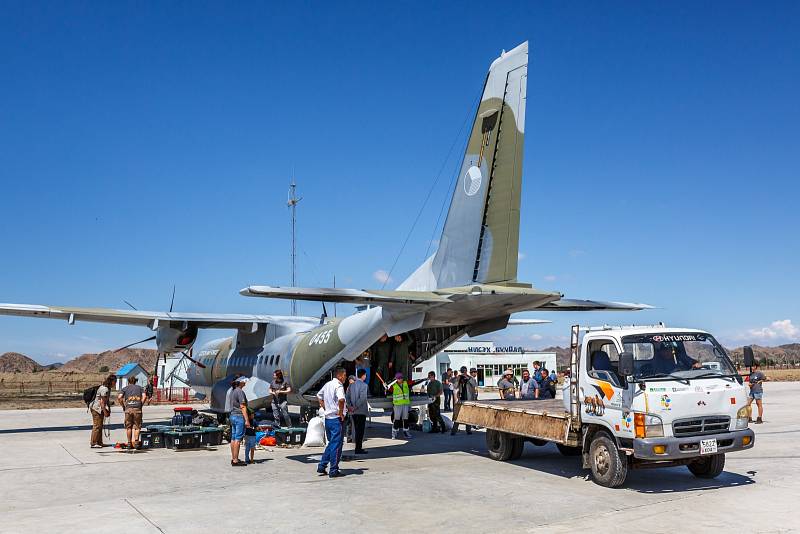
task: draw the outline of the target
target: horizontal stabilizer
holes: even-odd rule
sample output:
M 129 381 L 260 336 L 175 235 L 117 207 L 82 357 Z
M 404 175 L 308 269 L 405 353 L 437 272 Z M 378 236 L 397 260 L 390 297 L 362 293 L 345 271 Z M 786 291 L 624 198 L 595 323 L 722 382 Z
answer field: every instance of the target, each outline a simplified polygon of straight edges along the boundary
M 646 304 L 636 303 L 610 302 L 585 300 L 561 299 L 550 303 L 538 308 L 544 311 L 638 311 L 646 309 L 652 309 L 654 307 Z
M 446 297 L 432 292 L 346 289 L 342 288 L 306 288 L 290 287 L 250 286 L 239 291 L 242 296 L 329 302 L 357 304 L 395 305 L 433 306 L 450 302 Z

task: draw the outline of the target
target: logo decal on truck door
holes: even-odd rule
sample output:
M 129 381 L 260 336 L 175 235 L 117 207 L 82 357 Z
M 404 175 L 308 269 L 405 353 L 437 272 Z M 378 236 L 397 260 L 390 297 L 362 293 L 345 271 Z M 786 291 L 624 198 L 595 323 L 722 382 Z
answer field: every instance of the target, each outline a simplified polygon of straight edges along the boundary
M 592 384 L 597 391 L 601 394 L 603 398 L 609 400 L 613 397 L 614 391 L 613 387 L 610 383 L 602 381 L 594 382 Z

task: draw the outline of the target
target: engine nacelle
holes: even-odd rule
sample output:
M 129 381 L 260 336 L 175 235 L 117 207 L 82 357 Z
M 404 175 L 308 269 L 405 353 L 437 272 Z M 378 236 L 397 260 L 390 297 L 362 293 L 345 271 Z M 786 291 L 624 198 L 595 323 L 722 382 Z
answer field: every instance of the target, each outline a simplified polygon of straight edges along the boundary
M 198 332 L 197 328 L 191 327 L 184 330 L 165 326 L 166 327 L 158 327 L 156 331 L 156 342 L 158 351 L 164 353 L 173 353 L 183 351 L 190 349 L 196 340 Z

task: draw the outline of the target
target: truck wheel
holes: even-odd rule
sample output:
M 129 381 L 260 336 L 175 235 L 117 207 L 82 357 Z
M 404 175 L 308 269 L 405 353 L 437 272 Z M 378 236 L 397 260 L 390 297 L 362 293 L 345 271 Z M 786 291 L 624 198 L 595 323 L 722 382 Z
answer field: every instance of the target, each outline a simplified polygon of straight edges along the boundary
M 594 481 L 598 484 L 605 487 L 613 488 L 621 486 L 624 482 L 626 478 L 628 468 L 627 459 L 624 454 L 619 451 L 614 440 L 605 433 L 597 433 L 590 444 L 589 455 L 590 465 Z
M 542 446 L 547 445 L 548 441 L 540 439 L 535 438 L 531 438 L 530 441 L 532 443 L 536 446 Z
M 525 440 L 518 437 L 513 439 L 513 447 L 510 459 L 511 461 L 520 459 L 524 450 Z
M 718 476 L 724 470 L 725 460 L 725 454 L 716 454 L 709 456 L 700 458 L 688 464 L 687 466 L 691 473 L 699 478 L 712 479 Z
M 509 434 L 495 430 L 487 429 L 486 432 L 486 443 L 490 458 L 499 461 L 506 461 L 510 459 L 512 455 L 514 446 L 514 440 Z
M 582 450 L 581 447 L 575 447 L 569 446 L 559 443 L 555 444 L 562 455 L 570 457 L 571 456 L 578 456 L 582 454 Z

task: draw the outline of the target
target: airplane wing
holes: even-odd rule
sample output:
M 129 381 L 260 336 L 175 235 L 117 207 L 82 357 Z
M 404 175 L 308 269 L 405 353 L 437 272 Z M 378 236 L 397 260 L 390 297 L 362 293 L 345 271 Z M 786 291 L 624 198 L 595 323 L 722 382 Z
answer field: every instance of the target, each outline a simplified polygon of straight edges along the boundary
M 638 311 L 648 309 L 653 309 L 654 307 L 646 304 L 636 303 L 610 302 L 585 300 L 561 299 L 549 303 L 539 308 L 544 311 Z
M 159 323 L 185 323 L 198 328 L 241 329 L 252 329 L 254 324 L 273 323 L 277 321 L 306 322 L 312 326 L 319 324 L 319 318 L 263 315 L 168 312 L 72 307 L 0 303 L 0 315 L 34 317 L 67 320 L 70 324 L 77 322 L 92 322 L 144 326 L 155 330 Z

